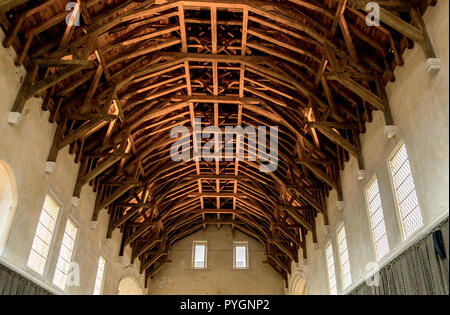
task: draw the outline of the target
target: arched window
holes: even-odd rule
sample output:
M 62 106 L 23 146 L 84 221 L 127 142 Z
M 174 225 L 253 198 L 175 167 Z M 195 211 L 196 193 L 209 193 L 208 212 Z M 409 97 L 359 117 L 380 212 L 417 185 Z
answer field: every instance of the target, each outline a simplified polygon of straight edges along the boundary
M 293 276 L 290 287 L 290 295 L 306 295 L 307 293 L 307 283 L 304 277 L 303 272 L 299 271 L 296 271 L 293 275 Z
M 118 295 L 142 295 L 141 289 L 139 285 L 136 280 L 133 277 L 129 276 L 120 280 L 118 290 Z
M 5 162 L 0 160 L 0 257 L 4 253 L 13 222 L 18 202 L 18 196 L 15 178 L 14 174 L 12 170 L 9 165 Z

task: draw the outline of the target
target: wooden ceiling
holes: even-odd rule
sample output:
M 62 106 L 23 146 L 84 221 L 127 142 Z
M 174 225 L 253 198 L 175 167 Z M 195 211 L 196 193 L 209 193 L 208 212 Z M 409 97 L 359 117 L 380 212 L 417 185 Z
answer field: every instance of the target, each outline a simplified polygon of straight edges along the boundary
M 2 0 L 0 22 L 6 34 L 5 47 L 14 46 L 17 52 L 16 65 L 24 64 L 28 71 L 12 111 L 21 113 L 27 99 L 40 95 L 43 100 L 42 108 L 50 112 L 50 120 L 58 125 L 48 161 L 55 161 L 59 150 L 69 145 L 80 168 L 74 196 L 79 197 L 83 186 L 90 183 L 97 193 L 93 222 L 104 208 L 111 214 L 107 238 L 117 229 L 124 232 L 120 256 L 127 245 L 132 246 L 132 260 L 138 259 L 147 279 L 167 262 L 168 252 L 175 241 L 210 225 L 228 225 L 259 240 L 265 248 L 268 264 L 285 278 L 290 272 L 291 261 L 297 262 L 299 248 L 307 258 L 305 237 L 308 232 L 316 242 L 315 219 L 320 212 L 328 224 L 326 199 L 331 189 L 335 189 L 341 201 L 342 195 L 339 173 L 351 154 L 357 159 L 360 169 L 364 169 L 359 138 L 374 110 L 383 111 L 388 126 L 393 124 L 385 88 L 387 82 L 395 80 L 394 68 L 403 65 L 402 53 L 416 43 L 422 46 L 427 57 L 435 56 L 422 19 L 423 12 L 436 1 L 381 1 L 381 27 L 366 26 L 366 1 L 334 0 L 296 0 L 260 1 L 256 0 L 174 1 L 77 0 L 81 13 L 81 25 L 67 25 L 66 0 L 29 1 L 19 0 Z M 170 128 L 183 125 L 192 131 L 194 118 L 201 118 L 205 126 L 279 126 L 279 167 L 275 173 L 260 173 L 257 161 L 201 161 L 175 162 L 170 159 Z M 195 144 L 189 137 L 188 142 L 192 148 Z

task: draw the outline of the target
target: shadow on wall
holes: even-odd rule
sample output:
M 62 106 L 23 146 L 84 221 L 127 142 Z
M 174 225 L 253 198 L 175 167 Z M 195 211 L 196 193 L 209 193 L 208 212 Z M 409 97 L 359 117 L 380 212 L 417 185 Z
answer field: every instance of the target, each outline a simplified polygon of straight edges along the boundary
M 0 255 L 1 257 L 4 253 L 16 211 L 18 203 L 18 194 L 15 177 L 10 165 L 0 159 Z
M 118 288 L 118 295 L 142 295 L 142 292 L 138 283 L 133 277 L 129 276 L 126 277 L 120 280 Z

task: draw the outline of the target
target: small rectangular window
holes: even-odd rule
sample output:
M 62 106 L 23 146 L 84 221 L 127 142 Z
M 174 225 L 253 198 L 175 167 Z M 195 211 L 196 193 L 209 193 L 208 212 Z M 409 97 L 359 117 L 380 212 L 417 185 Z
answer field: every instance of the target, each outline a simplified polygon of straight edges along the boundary
M 345 228 L 343 225 L 338 231 L 337 235 L 338 239 L 339 254 L 341 267 L 341 271 L 343 288 L 345 288 L 351 284 L 352 282 L 350 265 L 349 258 L 348 248 L 347 245 Z
M 328 276 L 330 293 L 332 295 L 337 295 L 337 286 L 335 270 L 335 265 L 334 260 L 332 243 L 331 242 L 327 244 L 326 251 L 326 259 L 328 272 Z
M 65 289 L 66 284 L 70 267 L 73 251 L 74 246 L 77 233 L 77 228 L 73 222 L 69 219 L 66 224 L 65 230 L 62 242 L 59 256 L 53 280 L 54 284 L 63 290 Z
M 371 231 L 375 254 L 377 261 L 384 257 L 389 251 L 389 246 L 383 211 L 377 178 L 375 177 L 369 184 L 365 192 L 370 224 Z
M 45 199 L 32 245 L 27 264 L 33 270 L 42 275 L 44 271 L 45 266 L 57 219 L 58 214 L 60 207 L 57 203 L 51 196 L 47 194 Z
M 417 197 L 414 183 L 405 144 L 403 143 L 397 151 L 395 152 L 390 160 L 390 166 L 396 201 L 397 208 L 399 213 L 404 239 L 407 239 L 423 226 L 422 214 Z
M 193 268 L 198 269 L 204 269 L 206 268 L 207 248 L 207 243 L 205 242 L 194 242 L 193 251 Z
M 105 268 L 105 258 L 102 256 L 99 257 L 97 272 L 96 277 L 93 294 L 96 295 L 100 295 L 102 290 L 103 281 L 103 277 Z
M 237 269 L 244 269 L 248 268 L 248 244 L 243 242 L 236 242 L 234 245 L 234 268 Z

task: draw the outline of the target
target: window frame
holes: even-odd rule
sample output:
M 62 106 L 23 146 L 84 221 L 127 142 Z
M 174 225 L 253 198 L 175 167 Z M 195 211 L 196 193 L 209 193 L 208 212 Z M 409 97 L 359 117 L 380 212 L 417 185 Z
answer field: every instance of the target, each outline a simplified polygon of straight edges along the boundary
M 327 277 L 328 281 L 327 282 L 328 286 L 328 290 L 330 294 L 331 295 L 337 295 L 338 293 L 338 284 L 336 271 L 336 267 L 335 252 L 333 248 L 333 244 L 331 240 L 328 240 L 325 244 L 324 252 L 326 268 L 327 270 Z M 335 283 L 335 292 L 332 292 L 331 283 L 331 279 L 329 271 L 330 267 L 328 264 L 327 248 L 331 246 L 331 256 L 333 260 L 333 262 L 334 276 L 333 276 Z
M 413 171 L 411 165 L 407 147 L 405 142 L 402 138 L 396 145 L 389 155 L 387 162 L 390 184 L 391 182 L 391 189 L 393 197 L 398 226 L 400 230 L 401 236 L 402 241 L 405 241 L 409 239 L 419 232 L 425 226 L 423 220 L 423 214 L 422 210 L 420 206 L 421 203 L 417 194 L 416 184 L 414 180 Z M 397 192 L 395 188 L 394 175 L 391 166 L 391 162 L 394 157 L 399 151 L 404 144 L 406 150 L 411 172 L 411 177 L 413 181 L 419 208 L 422 219 L 422 227 L 418 228 L 415 232 L 408 237 L 406 237 L 404 229 L 403 222 L 401 215 L 400 206 L 398 201 Z
M 233 269 L 240 270 L 250 269 L 249 268 L 249 253 L 248 242 L 246 241 L 236 241 L 234 242 L 233 243 Z M 244 246 L 245 248 L 245 252 L 246 266 L 244 267 L 237 267 L 236 264 L 236 248 L 240 246 Z
M 375 173 L 369 180 L 366 185 L 364 189 L 364 198 L 366 207 L 366 211 L 368 218 L 369 227 L 372 246 L 372 252 L 374 257 L 377 262 L 380 261 L 388 255 L 391 251 L 390 246 L 386 223 L 385 218 L 384 212 L 383 201 L 381 197 L 381 192 L 379 188 L 378 179 L 377 175 Z M 383 215 L 383 223 L 385 227 L 386 232 L 386 236 L 388 248 L 388 252 L 382 257 L 378 257 L 376 247 L 374 235 L 374 231 L 371 216 L 371 212 L 368 197 L 368 193 L 369 188 L 376 182 L 377 182 L 378 189 L 378 193 L 380 196 L 381 211 Z
M 200 270 L 207 269 L 208 245 L 208 241 L 193 241 L 192 250 L 192 257 L 191 268 L 196 270 Z M 204 262 L 204 266 L 202 267 L 196 267 L 195 265 L 195 261 L 196 245 L 204 245 L 205 247 Z
M 351 265 L 350 262 L 350 256 L 348 244 L 347 239 L 347 231 L 345 227 L 345 223 L 344 222 L 337 224 L 336 233 L 336 238 L 338 253 L 341 281 L 342 290 L 344 290 L 351 286 L 353 282 L 352 271 Z M 339 233 L 343 228 L 345 232 L 345 237 L 346 249 L 348 258 L 347 262 L 349 266 L 350 281 L 351 282 L 346 285 L 344 279 L 343 267 L 342 256 L 339 239 Z
M 49 189 L 44 195 L 44 199 L 41 206 L 38 219 L 36 224 L 35 229 L 31 243 L 30 249 L 28 252 L 28 256 L 26 264 L 26 267 L 34 272 L 43 278 L 47 274 L 49 266 L 49 254 L 54 250 L 55 242 L 55 235 L 59 228 L 60 217 L 60 213 L 64 205 L 60 199 L 56 195 L 53 191 Z M 45 201 L 48 196 L 54 202 L 58 205 L 58 212 L 55 218 L 55 222 L 50 241 L 48 245 L 48 251 L 47 256 L 45 259 L 44 267 L 42 273 L 39 272 L 32 267 L 28 264 L 30 256 L 32 251 L 36 251 L 33 248 L 34 239 L 35 239 L 40 222 L 41 215 L 44 210 Z
M 66 278 L 66 282 L 64 288 L 59 287 L 58 285 L 54 283 L 55 279 L 55 276 L 58 269 L 58 265 L 59 259 L 61 255 L 61 251 L 63 244 L 64 237 L 66 233 L 66 228 L 69 220 L 76 229 L 76 232 L 73 247 L 71 253 L 71 257 L 69 263 L 69 267 L 73 260 L 77 246 L 77 241 L 79 237 L 80 226 L 79 225 L 73 218 L 69 217 L 66 221 L 66 225 L 64 229 L 63 236 L 62 241 L 61 239 L 60 249 L 56 263 L 52 281 L 52 284 L 64 291 L 66 291 L 67 287 L 67 282 L 68 278 Z
M 100 253 L 97 264 L 97 268 L 95 278 L 94 286 L 92 295 L 102 295 L 103 291 L 103 288 L 105 279 L 104 274 L 105 276 L 106 266 L 106 260 L 105 255 L 101 254 Z M 103 257 L 104 264 L 102 272 L 101 282 L 99 287 L 99 291 L 97 294 L 96 291 L 95 293 L 98 276 L 99 269 L 100 265 L 100 261 Z

